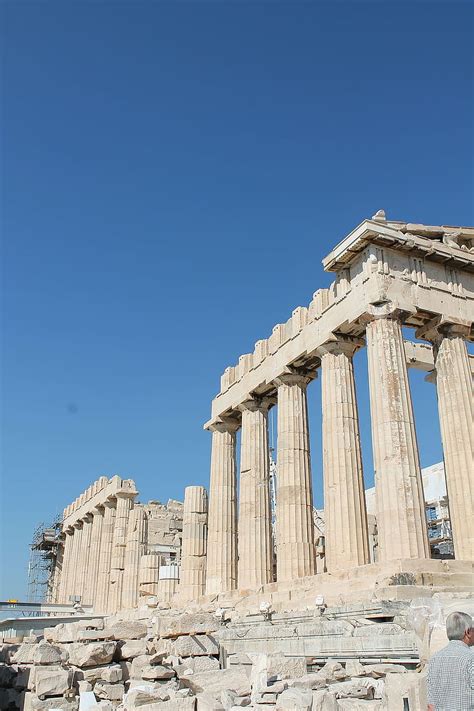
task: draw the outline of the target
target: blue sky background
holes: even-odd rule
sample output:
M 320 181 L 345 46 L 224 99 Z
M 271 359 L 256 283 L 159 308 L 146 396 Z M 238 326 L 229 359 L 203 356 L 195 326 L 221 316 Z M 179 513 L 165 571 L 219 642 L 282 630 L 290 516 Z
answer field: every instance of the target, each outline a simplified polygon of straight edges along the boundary
M 181 498 L 185 485 L 208 482 L 210 437 L 202 429 L 223 370 L 290 315 L 297 304 L 308 305 L 314 291 L 332 280 L 321 268 L 321 258 L 359 222 L 383 206 L 390 218 L 438 224 L 473 224 L 473 181 L 472 4 L 451 2 L 12 2 L 2 3 L 3 86 L 2 149 L 3 316 L 2 337 L 2 478 L 0 598 L 25 596 L 28 543 L 38 522 L 48 522 L 100 475 L 134 477 L 143 500 Z M 441 457 L 434 385 L 411 373 L 422 465 L 436 463 Z M 356 356 L 367 485 L 373 483 L 365 353 Z M 309 388 L 316 504 L 321 504 L 320 387 L 318 381 Z

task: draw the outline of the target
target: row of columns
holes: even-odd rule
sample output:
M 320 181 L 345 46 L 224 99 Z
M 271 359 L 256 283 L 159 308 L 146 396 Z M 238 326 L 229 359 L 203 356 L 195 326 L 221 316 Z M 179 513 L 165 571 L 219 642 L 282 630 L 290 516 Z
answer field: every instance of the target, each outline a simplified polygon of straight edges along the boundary
M 135 606 L 138 599 L 138 566 L 140 558 L 145 553 L 146 541 L 146 524 L 144 510 L 140 507 L 134 509 L 133 502 L 138 492 L 132 490 L 116 491 L 116 493 L 65 530 L 62 571 L 59 585 L 58 602 L 69 602 L 72 595 L 80 597 L 82 605 L 93 605 L 94 611 L 113 613 L 122 608 Z
M 214 594 L 235 589 L 256 588 L 273 580 L 273 568 L 269 482 L 268 413 L 272 400 L 253 398 L 241 404 L 242 421 L 223 419 L 211 426 L 212 437 L 206 594 Z M 422 480 L 400 316 L 390 305 L 372 306 L 366 325 L 372 435 L 380 561 L 429 557 Z M 362 340 L 337 337 L 319 348 L 322 376 L 322 411 L 326 564 L 328 572 L 369 563 L 368 536 L 358 415 L 352 357 Z M 305 373 L 287 373 L 276 379 L 278 413 L 276 537 L 277 579 L 287 581 L 316 573 L 311 472 L 306 388 L 310 379 Z M 471 482 L 473 467 L 473 387 L 466 346 L 459 328 L 447 325 L 422 332 L 424 337 L 433 341 L 439 409 L 449 502 L 456 559 L 473 559 L 472 497 Z M 237 512 L 236 433 L 241 425 L 240 503 Z

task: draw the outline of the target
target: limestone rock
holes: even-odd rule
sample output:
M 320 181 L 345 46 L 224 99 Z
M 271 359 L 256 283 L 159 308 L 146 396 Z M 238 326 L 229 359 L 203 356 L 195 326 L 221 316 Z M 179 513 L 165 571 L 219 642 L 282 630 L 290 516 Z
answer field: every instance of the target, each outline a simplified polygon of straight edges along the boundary
M 119 659 L 131 659 L 138 656 L 147 654 L 147 644 L 145 639 L 141 639 L 139 640 L 133 640 L 125 641 L 123 644 L 119 645 Z
M 158 625 L 159 634 L 162 638 L 175 637 L 183 635 L 209 634 L 219 630 L 219 622 L 212 614 L 204 612 L 196 612 L 176 615 L 164 615 L 159 618 Z
M 193 674 L 190 676 L 182 677 L 181 682 L 183 685 L 189 688 L 196 694 L 205 692 L 209 694 L 219 696 L 222 691 L 227 690 L 233 691 L 237 696 L 246 696 L 251 693 L 250 684 L 248 679 L 245 673 L 238 669 L 235 668 L 231 669 L 224 669 Z
M 147 626 L 141 622 L 137 621 L 118 621 L 106 630 L 107 634 L 113 639 L 118 640 L 136 640 L 145 637 L 147 633 Z
M 40 697 L 59 696 L 64 694 L 71 686 L 72 675 L 68 670 L 59 669 L 51 670 L 47 668 L 36 669 L 35 678 L 35 688 L 37 696 Z
M 130 678 L 141 678 L 142 670 L 149 665 L 150 656 L 146 655 L 139 655 L 132 660 L 130 671 Z
M 301 687 L 315 690 L 323 688 L 327 686 L 327 677 L 325 673 L 317 672 L 313 672 L 304 675 L 300 677 L 293 682 L 292 686 L 297 687 Z
M 68 623 L 60 623 L 54 627 L 46 628 L 44 630 L 44 639 L 51 642 L 64 643 L 71 643 L 77 641 L 77 628 L 75 625 Z
M 149 704 L 153 704 L 162 701 L 166 701 L 170 699 L 170 693 L 165 689 L 154 689 L 152 686 L 144 685 L 140 688 L 136 688 L 128 691 L 124 698 L 123 707 L 124 705 L 124 711 L 133 711 L 138 708 L 144 707 L 148 707 Z
M 12 656 L 12 662 L 16 664 L 34 664 L 34 655 L 36 647 L 34 645 L 26 644 L 22 644 Z
M 311 711 L 313 697 L 311 691 L 292 687 L 294 688 L 289 688 L 279 695 L 276 705 L 276 710 L 295 711 Z
M 320 670 L 318 673 L 325 676 L 328 681 L 340 681 L 348 678 L 348 674 L 340 663 L 329 660 Z
M 90 643 L 88 644 L 76 643 L 69 646 L 68 650 L 70 663 L 79 667 L 86 667 L 95 666 L 111 662 L 115 652 L 116 646 L 116 642 L 112 641 L 106 642 Z
M 121 683 L 115 683 L 115 684 L 100 680 L 96 683 L 94 687 L 94 693 L 98 698 L 103 699 L 114 701 L 121 701 L 124 695 L 124 685 Z
M 212 636 L 206 635 L 198 635 L 194 636 L 180 636 L 173 640 L 169 640 L 168 644 L 170 653 L 177 656 L 184 657 L 218 655 L 219 653 L 219 647 L 217 642 Z

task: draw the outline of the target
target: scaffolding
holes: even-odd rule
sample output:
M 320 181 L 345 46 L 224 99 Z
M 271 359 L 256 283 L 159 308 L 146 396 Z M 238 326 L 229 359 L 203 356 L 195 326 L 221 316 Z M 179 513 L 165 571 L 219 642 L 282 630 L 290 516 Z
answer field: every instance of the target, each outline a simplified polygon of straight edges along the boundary
M 55 602 L 55 588 L 59 575 L 59 569 L 62 547 L 60 518 L 57 518 L 49 527 L 42 523 L 34 530 L 32 543 L 30 545 L 30 552 L 28 568 L 28 581 L 27 598 L 28 602 Z

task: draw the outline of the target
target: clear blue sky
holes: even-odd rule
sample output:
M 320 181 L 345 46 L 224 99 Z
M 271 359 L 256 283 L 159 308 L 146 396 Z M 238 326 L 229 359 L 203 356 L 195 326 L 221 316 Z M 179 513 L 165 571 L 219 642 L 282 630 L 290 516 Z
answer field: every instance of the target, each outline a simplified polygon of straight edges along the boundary
M 222 371 L 300 305 L 307 305 L 316 289 L 330 283 L 319 262 L 349 230 L 383 206 L 390 218 L 438 224 L 473 224 L 473 183 L 472 4 L 452 2 L 63 2 L 10 2 L 2 2 L 2 43 L 4 50 L 2 141 L 3 384 L 1 537 L 3 546 L 0 597 L 25 595 L 28 542 L 37 523 L 48 521 L 99 476 L 118 474 L 136 479 L 142 500 L 180 498 L 186 484 L 208 482 L 210 436 L 202 430 Z M 426 466 L 441 459 L 434 387 L 415 374 L 412 378 L 422 463 Z M 356 356 L 367 485 L 373 482 L 364 353 Z M 321 505 L 320 384 L 310 388 L 315 500 Z

